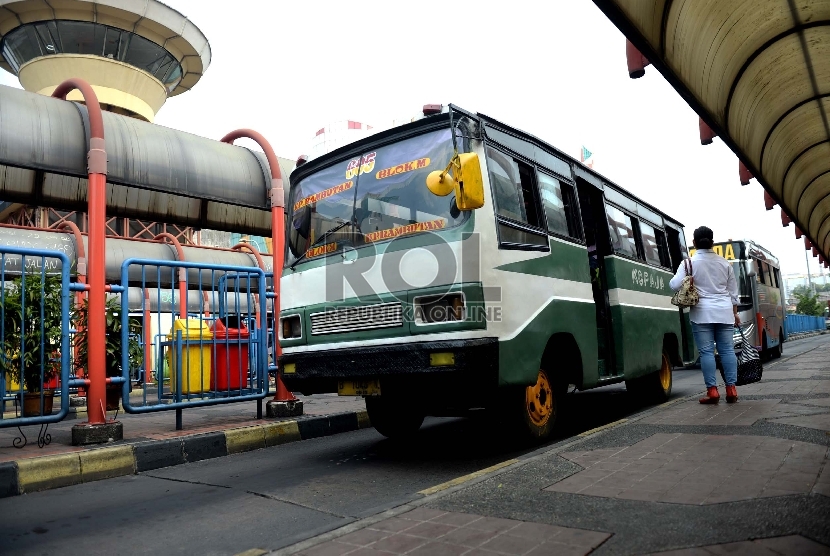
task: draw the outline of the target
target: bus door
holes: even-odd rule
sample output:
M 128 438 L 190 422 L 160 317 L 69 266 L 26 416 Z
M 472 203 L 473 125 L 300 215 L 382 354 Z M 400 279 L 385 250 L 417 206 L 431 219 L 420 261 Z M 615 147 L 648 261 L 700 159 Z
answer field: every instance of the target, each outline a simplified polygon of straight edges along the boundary
M 605 257 L 611 254 L 609 233 L 604 211 L 602 190 L 577 177 L 577 184 L 581 215 L 588 249 L 589 265 L 593 295 L 596 309 L 597 340 L 598 346 L 598 372 L 601 379 L 615 375 L 616 364 L 614 359 L 613 332 L 607 286 L 604 282 L 605 270 Z
M 688 256 L 688 251 L 683 233 L 679 230 L 667 225 L 666 228 L 669 251 L 673 272 L 676 272 L 685 257 Z M 690 363 L 695 361 L 698 355 L 694 341 L 689 314 L 689 309 L 679 309 L 679 316 L 681 324 L 682 346 L 682 358 L 685 363 Z

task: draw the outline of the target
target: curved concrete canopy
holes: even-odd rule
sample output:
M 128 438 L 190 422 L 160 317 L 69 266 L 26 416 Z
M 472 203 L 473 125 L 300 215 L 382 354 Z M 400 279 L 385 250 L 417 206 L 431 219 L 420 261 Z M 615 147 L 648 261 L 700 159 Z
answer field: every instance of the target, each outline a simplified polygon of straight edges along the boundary
M 830 259 L 830 84 L 830 0 L 594 0 L 599 7 L 734 151 L 826 259 Z
M 0 0 L 0 38 L 21 25 L 38 21 L 63 20 L 96 22 L 135 33 L 161 46 L 176 58 L 182 66 L 182 79 L 169 96 L 174 96 L 192 88 L 208 68 L 211 61 L 211 50 L 207 38 L 188 18 L 157 0 Z M 0 67 L 12 73 L 16 72 L 0 54 Z
M 270 170 L 265 156 L 261 153 L 112 113 L 103 112 L 108 164 L 107 189 L 107 214 L 188 226 L 267 236 L 271 235 L 269 192 L 271 185 Z M 68 210 L 85 210 L 87 203 L 87 111 L 86 106 L 0 85 L 0 199 Z M 295 165 L 292 161 L 280 158 L 280 168 L 286 184 L 286 201 L 289 190 L 287 178 Z

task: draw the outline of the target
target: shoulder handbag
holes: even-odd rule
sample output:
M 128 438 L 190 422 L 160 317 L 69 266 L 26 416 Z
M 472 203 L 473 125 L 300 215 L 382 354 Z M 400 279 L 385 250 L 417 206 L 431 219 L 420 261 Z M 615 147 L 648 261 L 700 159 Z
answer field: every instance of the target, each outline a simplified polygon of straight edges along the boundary
M 695 285 L 692 273 L 693 267 L 690 259 L 684 259 L 683 263 L 686 271 L 686 276 L 683 280 L 679 289 L 671 298 L 671 303 L 676 306 L 683 308 L 697 305 L 699 301 L 699 295 Z
M 740 386 L 757 382 L 762 379 L 763 368 L 758 351 L 754 347 L 744 334 L 742 327 L 738 327 L 733 335 L 734 343 L 734 348 L 737 360 L 737 380 L 736 385 Z M 725 383 L 725 377 L 723 369 L 721 369 L 721 375 Z

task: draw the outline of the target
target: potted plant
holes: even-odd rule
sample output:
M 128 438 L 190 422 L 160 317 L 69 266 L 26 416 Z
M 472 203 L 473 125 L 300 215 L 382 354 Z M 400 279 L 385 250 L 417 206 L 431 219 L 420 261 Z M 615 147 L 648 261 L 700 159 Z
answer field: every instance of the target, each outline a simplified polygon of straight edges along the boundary
M 2 330 L 0 358 L 0 365 L 8 383 L 20 383 L 21 377 L 26 392 L 23 397 L 23 416 L 34 416 L 52 413 L 54 392 L 44 386 L 58 375 L 60 368 L 61 320 L 61 275 L 50 275 L 35 271 L 5 280 L 0 295 L 0 313 L 2 317 Z M 44 400 L 41 409 L 41 396 Z
M 109 297 L 105 304 L 105 327 L 106 332 L 105 351 L 105 373 L 107 378 L 122 376 L 122 343 L 121 339 L 122 327 L 120 303 L 116 297 Z M 76 326 L 79 332 L 75 335 L 76 348 L 76 366 L 84 369 L 85 376 L 88 376 L 88 299 L 77 310 Z M 132 365 L 139 365 L 142 361 L 143 355 L 140 343 L 137 338 L 140 338 L 141 325 L 137 319 L 129 318 L 128 323 L 129 329 L 127 350 L 128 358 Z M 107 384 L 106 393 L 106 410 L 118 410 L 121 396 L 121 384 Z

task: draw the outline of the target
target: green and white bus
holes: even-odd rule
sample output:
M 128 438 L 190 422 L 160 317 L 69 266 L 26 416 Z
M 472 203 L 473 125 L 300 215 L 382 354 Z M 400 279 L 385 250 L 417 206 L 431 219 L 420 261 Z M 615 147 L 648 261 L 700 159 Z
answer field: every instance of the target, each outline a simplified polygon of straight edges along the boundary
M 587 389 L 620 382 L 655 400 L 667 400 L 672 388 L 672 367 L 697 359 L 686 314 L 670 303 L 669 279 L 688 251 L 681 224 L 545 142 L 484 115 L 451 106 L 439 113 L 361 140 L 302 165 L 292 173 L 288 211 L 286 261 L 281 283 L 280 362 L 286 386 L 304 394 L 333 392 L 364 396 L 371 423 L 385 436 L 403 436 L 417 431 L 426 415 L 463 415 L 480 408 L 499 412 L 538 439 L 549 435 L 561 412 L 563 397 L 570 388 Z

